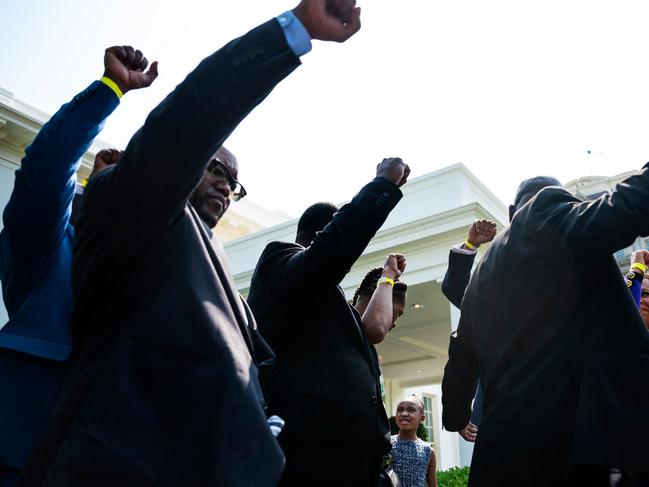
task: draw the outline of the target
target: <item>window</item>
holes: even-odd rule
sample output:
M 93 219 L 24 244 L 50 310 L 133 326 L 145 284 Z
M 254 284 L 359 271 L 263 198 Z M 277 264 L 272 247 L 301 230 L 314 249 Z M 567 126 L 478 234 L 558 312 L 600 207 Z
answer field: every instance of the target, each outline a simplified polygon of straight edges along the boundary
M 436 444 L 434 433 L 434 426 L 433 428 L 434 420 L 434 397 L 424 394 L 422 397 L 424 405 L 425 420 L 424 424 L 428 437 L 428 442 L 434 445 Z

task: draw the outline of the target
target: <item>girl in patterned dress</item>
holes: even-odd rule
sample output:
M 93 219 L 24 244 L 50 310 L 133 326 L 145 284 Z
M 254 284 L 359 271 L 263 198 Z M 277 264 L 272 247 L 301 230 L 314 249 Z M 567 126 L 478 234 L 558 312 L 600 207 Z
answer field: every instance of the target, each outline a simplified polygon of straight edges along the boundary
M 424 422 L 425 418 L 423 402 L 414 394 L 404 399 L 397 405 L 396 418 L 399 434 L 391 437 L 392 448 L 391 452 L 392 460 L 392 468 L 397 475 L 403 487 L 425 487 L 426 480 L 428 487 L 437 487 L 435 454 L 430 444 L 418 438 L 416 434 L 419 424 Z

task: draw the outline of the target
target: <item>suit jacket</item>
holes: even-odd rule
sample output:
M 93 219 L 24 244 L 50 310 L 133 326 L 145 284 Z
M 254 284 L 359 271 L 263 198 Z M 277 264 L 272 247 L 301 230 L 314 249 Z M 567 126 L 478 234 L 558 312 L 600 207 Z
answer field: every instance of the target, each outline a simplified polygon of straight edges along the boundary
M 129 144 L 120 163 L 93 177 L 86 191 L 83 214 L 79 222 L 73 269 L 75 357 L 60 400 L 44 437 L 23 476 L 21 485 L 221 485 L 248 487 L 276 485 L 284 463 L 281 451 L 267 424 L 249 327 L 255 326 L 240 299 L 221 248 L 212 246 L 208 230 L 187 199 L 203 175 L 207 161 L 243 118 L 270 93 L 274 86 L 299 65 L 299 60 L 287 44 L 279 23 L 274 18 L 206 58 L 150 115 Z
M 73 230 L 69 223 L 79 161 L 103 126 L 103 122 L 119 104 L 117 96 L 103 83 L 95 81 L 56 112 L 43 127 L 25 152 L 20 168 L 16 171 L 13 191 L 3 214 L 4 227 L 0 235 L 0 276 L 4 301 L 10 319 L 0 331 L 0 423 L 0 465 L 22 469 L 38 438 L 54 405 L 66 371 L 66 361 L 72 348 L 71 325 L 72 308 L 71 269 L 73 242 Z
M 259 323 L 259 329 L 276 353 L 276 362 L 267 378 L 270 411 L 284 418 L 287 424 L 278 438 L 287 458 L 286 475 L 309 478 L 329 485 L 377 486 L 380 456 L 389 450 L 389 426 L 380 395 L 378 361 L 365 335 L 358 313 L 347 301 L 339 284 L 402 196 L 397 186 L 383 178 L 376 178 L 336 213 L 333 219 L 306 249 L 297 243 L 271 242 L 262 253 L 252 278 L 248 301 Z
M 454 306 L 460 309 L 463 297 L 471 277 L 471 270 L 477 253 L 470 254 L 451 250 L 449 253 L 449 265 L 444 276 L 441 288 L 443 293 Z
M 484 413 L 472 461 L 471 483 L 478 485 L 568 485 L 574 464 L 609 466 L 647 472 L 649 454 L 646 439 L 649 429 L 649 336 L 611 253 L 630 244 L 638 234 L 649 235 L 649 171 L 646 167 L 641 173 L 626 180 L 612 194 L 584 203 L 560 188 L 546 188 L 516 212 L 509 228 L 499 235 L 475 271 L 464 298 L 457 336 L 452 338 L 443 383 L 443 424 L 453 432 L 466 425 L 478 375 L 484 391 Z
M 461 305 L 464 294 L 471 277 L 471 271 L 477 252 L 468 253 L 453 251 L 453 248 L 449 253 L 449 265 L 443 279 L 441 288 L 443 293 L 452 304 L 459 309 Z M 482 389 L 479 382 L 475 394 L 470 420 L 475 426 L 480 426 L 482 415 Z

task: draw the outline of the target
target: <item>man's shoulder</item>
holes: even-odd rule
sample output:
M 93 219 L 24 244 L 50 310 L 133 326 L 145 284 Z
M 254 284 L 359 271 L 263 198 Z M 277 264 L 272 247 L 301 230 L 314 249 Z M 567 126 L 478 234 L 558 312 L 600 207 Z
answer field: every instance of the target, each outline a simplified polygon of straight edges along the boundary
M 253 279 L 263 276 L 267 277 L 273 270 L 281 267 L 283 262 L 290 258 L 304 249 L 304 247 L 293 242 L 277 241 L 272 241 L 266 245 L 259 258 Z
M 517 210 L 511 223 L 514 228 L 524 222 L 526 226 L 532 222 L 545 221 L 547 217 L 563 209 L 567 209 L 575 204 L 581 203 L 582 201 L 563 188 L 558 186 L 554 186 L 544 188 L 540 191 L 521 208 Z
M 296 253 L 305 250 L 303 246 L 294 242 L 278 241 L 272 241 L 266 245 L 262 254 L 262 258 L 266 258 L 283 255 Z
M 556 186 L 550 186 L 542 189 L 530 202 L 530 208 L 532 211 L 537 210 L 542 210 L 561 203 L 580 203 L 581 200 L 562 187 Z

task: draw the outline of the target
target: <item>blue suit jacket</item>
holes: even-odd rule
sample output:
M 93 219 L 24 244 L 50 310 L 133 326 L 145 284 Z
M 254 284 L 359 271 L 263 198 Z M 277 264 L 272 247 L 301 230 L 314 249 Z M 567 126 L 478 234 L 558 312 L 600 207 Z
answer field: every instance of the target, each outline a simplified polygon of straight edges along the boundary
M 14 188 L 3 214 L 4 228 L 0 234 L 0 276 L 4 301 L 10 320 L 0 331 L 0 390 L 3 398 L 0 402 L 0 464 L 21 468 L 39 435 L 56 399 L 65 370 L 65 363 L 71 351 L 70 323 L 72 310 L 71 269 L 73 242 L 73 230 L 69 223 L 75 187 L 75 174 L 79 161 L 101 129 L 104 120 L 119 104 L 117 96 L 103 83 L 96 81 L 61 108 L 44 126 L 26 151 L 20 167 L 16 172 Z

